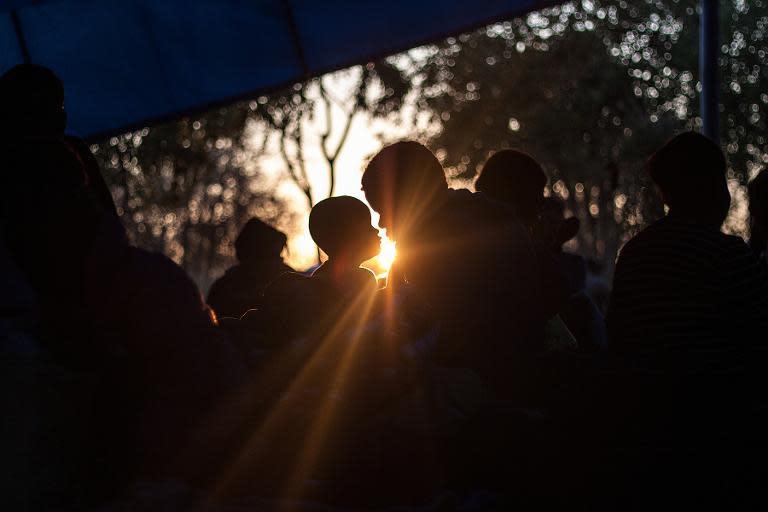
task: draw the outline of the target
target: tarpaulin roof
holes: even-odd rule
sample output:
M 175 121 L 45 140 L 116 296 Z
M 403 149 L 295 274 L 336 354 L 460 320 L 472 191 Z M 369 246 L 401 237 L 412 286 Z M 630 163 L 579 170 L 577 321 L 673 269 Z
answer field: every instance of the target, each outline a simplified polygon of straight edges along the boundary
M 106 135 L 257 94 L 330 71 L 378 58 L 557 2 L 537 0 L 109 0 L 0 0 L 0 73 L 24 60 L 52 68 L 64 81 L 70 130 L 86 138 Z

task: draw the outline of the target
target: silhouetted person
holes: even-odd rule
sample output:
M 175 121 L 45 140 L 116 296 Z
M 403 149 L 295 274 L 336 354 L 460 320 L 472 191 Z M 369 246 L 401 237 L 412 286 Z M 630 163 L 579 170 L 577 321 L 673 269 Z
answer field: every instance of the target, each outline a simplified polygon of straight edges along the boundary
M 370 270 L 360 267 L 363 262 L 377 255 L 380 248 L 380 241 L 377 230 L 372 226 L 370 211 L 366 205 L 357 199 L 349 196 L 341 196 L 325 199 L 314 206 L 309 217 L 309 227 L 313 240 L 328 256 L 328 260 L 313 272 L 313 277 L 322 277 L 329 280 L 344 295 L 359 293 L 366 290 L 375 290 L 377 286 L 376 277 Z
M 541 165 L 532 156 L 517 150 L 503 150 L 495 153 L 485 163 L 475 183 L 475 189 L 511 206 L 516 217 L 525 225 L 531 228 L 539 221 L 544 198 L 543 192 L 548 179 Z
M 521 361 L 512 354 L 532 353 L 541 348 L 544 322 L 535 256 L 529 236 L 504 205 L 468 191 L 449 189 L 443 168 L 435 156 L 424 145 L 411 141 L 403 141 L 384 148 L 368 164 L 362 179 L 362 187 L 370 204 L 380 215 L 379 223 L 398 244 L 398 258 L 390 273 L 388 289 L 405 285 L 431 309 L 434 320 L 441 325 L 436 358 L 445 364 L 475 368 L 490 382 L 502 388 L 510 382 L 509 365 Z
M 262 332 L 263 357 L 258 363 L 258 385 L 252 386 L 252 392 L 263 399 L 263 414 L 275 427 L 258 439 L 251 458 L 258 483 L 272 489 L 278 486 L 269 482 L 285 479 L 298 471 L 302 478 L 324 479 L 323 475 L 331 475 L 330 487 L 337 498 L 357 494 L 372 481 L 380 481 L 381 460 L 393 457 L 397 452 L 382 454 L 381 439 L 391 437 L 391 429 L 384 430 L 382 418 L 389 418 L 401 398 L 408 390 L 410 372 L 404 370 L 406 358 L 400 352 L 397 338 L 389 331 L 397 331 L 398 325 L 382 325 L 378 304 L 381 297 L 374 274 L 360 265 L 377 254 L 380 247 L 378 232 L 372 225 L 370 209 L 357 198 L 342 196 L 325 199 L 314 206 L 309 215 L 309 230 L 315 242 L 329 257 L 310 277 L 296 273 L 284 273 L 267 287 L 260 308 L 245 313 L 240 322 L 248 333 Z M 314 438 L 313 446 L 304 445 L 300 440 Z M 301 467 L 295 465 L 300 457 Z
M 720 232 L 731 202 L 726 176 L 727 161 L 719 145 L 702 135 L 688 131 L 671 139 L 651 156 L 646 167 L 669 211 L 665 217 L 651 224 L 626 243 L 619 253 L 607 315 L 613 378 L 598 387 L 609 395 L 603 409 L 611 415 L 616 439 L 599 444 L 617 447 L 618 459 L 606 475 L 621 475 L 627 495 L 638 496 L 638 490 L 652 490 L 641 497 L 643 509 L 661 501 L 677 509 L 677 504 L 725 508 L 735 497 L 748 500 L 757 487 L 759 461 L 764 459 L 764 425 L 756 411 L 764 410 L 765 345 L 768 326 L 768 278 L 744 240 Z
M 60 137 L 64 133 L 66 126 L 66 112 L 64 106 L 64 85 L 52 70 L 41 66 L 32 64 L 20 64 L 5 72 L 0 78 L 0 117 L 2 124 L 0 128 L 4 137 L 19 138 L 27 137 L 54 138 Z
M 285 273 L 267 287 L 263 303 L 264 319 L 273 325 L 274 337 L 291 339 L 302 336 L 322 337 L 329 328 L 336 324 L 338 317 L 344 314 L 348 306 L 356 302 L 365 303 L 367 297 L 377 291 L 377 281 L 373 272 L 359 266 L 365 261 L 375 256 L 379 251 L 380 241 L 376 230 L 371 223 L 370 209 L 358 199 L 348 196 L 326 198 L 314 206 L 309 215 L 309 229 L 315 243 L 328 255 L 328 259 L 308 277 L 295 273 Z
M 98 164 L 87 145 L 79 138 L 65 135 L 67 117 L 65 107 L 64 88 L 61 81 L 52 70 L 38 65 L 30 64 L 19 64 L 0 76 L 0 146 L 13 146 L 17 141 L 28 138 L 41 139 L 61 139 L 72 148 L 82 163 L 86 174 L 86 187 L 94 191 L 94 197 L 101 203 L 104 210 L 117 216 L 114 201 L 101 173 Z M 44 183 L 38 182 L 38 187 L 48 186 Z
M 611 344 L 620 352 L 647 359 L 653 367 L 660 365 L 674 372 L 704 372 L 738 370 L 751 356 L 750 348 L 765 342 L 765 330 L 768 319 L 768 280 L 754 255 L 741 238 L 724 234 L 719 230 L 727 215 L 731 199 L 726 180 L 726 160 L 720 148 L 704 136 L 690 132 L 675 137 L 655 153 L 648 162 L 648 170 L 669 210 L 667 215 L 639 233 L 622 248 L 617 262 L 607 318 Z
M 239 318 L 248 310 L 258 307 L 265 287 L 282 273 L 294 271 L 282 261 L 281 253 L 285 247 L 287 238 L 283 233 L 257 218 L 252 218 L 244 226 L 235 242 L 235 248 L 238 264 L 230 268 L 223 276 L 213 283 L 209 291 L 207 301 L 219 317 L 228 317 Z
M 561 254 L 560 247 L 556 247 L 553 238 L 557 234 L 549 232 L 541 226 L 543 209 L 545 203 L 544 188 L 548 180 L 541 165 L 532 156 L 517 150 L 502 150 L 492 155 L 483 166 L 475 183 L 476 190 L 508 205 L 511 209 L 516 219 L 527 228 L 532 238 L 538 261 L 539 278 L 542 291 L 542 304 L 548 316 L 552 316 L 564 306 L 569 294 L 567 276 L 563 274 L 562 266 L 555 258 L 555 254 Z
M 754 178 L 750 182 L 748 186 L 750 221 L 750 238 L 749 245 L 765 267 L 768 265 L 768 256 L 766 253 L 768 246 L 768 170 L 764 169 Z
M 3 193 L 0 203 L 0 215 L 7 246 L 17 265 L 34 291 L 42 319 L 43 339 L 48 347 L 62 355 L 77 356 L 87 353 L 87 336 L 78 336 L 79 323 L 85 314 L 85 286 L 88 256 L 101 225 L 102 208 L 87 185 L 87 177 L 77 155 L 71 147 L 56 139 L 25 139 L 4 150 L 0 183 Z M 80 344 L 79 348 L 52 342 L 50 338 Z
M 206 313 L 198 289 L 185 272 L 166 257 L 128 246 L 118 221 L 88 185 L 85 168 L 72 147 L 59 139 L 22 139 L 4 153 L 0 185 L 4 195 L 0 207 L 0 218 L 8 251 L 33 290 L 40 317 L 39 342 L 47 357 L 66 381 L 80 383 L 75 395 L 72 384 L 64 388 L 54 407 L 40 411 L 40 421 L 51 431 L 43 440 L 67 446 L 71 453 L 53 457 L 67 468 L 67 481 L 57 482 L 57 492 L 70 493 L 69 499 L 100 499 L 138 475 L 159 475 L 173 467 L 195 424 L 215 405 L 239 370 L 225 341 L 219 336 Z

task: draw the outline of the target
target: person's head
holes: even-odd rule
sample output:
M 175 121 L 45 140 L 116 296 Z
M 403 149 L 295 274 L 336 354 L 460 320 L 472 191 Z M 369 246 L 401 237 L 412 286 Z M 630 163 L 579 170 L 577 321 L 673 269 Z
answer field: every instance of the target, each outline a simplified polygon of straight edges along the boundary
M 369 161 L 362 178 L 362 188 L 371 207 L 380 214 L 380 226 L 386 228 L 388 236 L 393 239 L 402 238 L 426 216 L 438 206 L 448 188 L 446 177 L 441 164 L 432 152 L 420 143 L 413 141 L 401 141 L 384 148 Z
M 245 264 L 267 260 L 279 259 L 287 240 L 286 235 L 269 225 L 259 219 L 254 217 L 249 220 L 241 230 L 235 242 L 235 250 L 238 261 Z
M 761 236 L 765 239 L 768 238 L 768 169 L 764 169 L 748 183 L 748 189 L 750 219 L 753 237 L 756 235 Z
M 0 132 L 25 136 L 59 136 L 63 134 L 66 126 L 66 113 L 64 109 L 64 89 L 61 81 L 54 72 L 47 68 L 32 64 L 19 64 L 0 76 Z
M 372 226 L 370 211 L 366 205 L 358 199 L 348 196 L 339 196 L 325 199 L 316 204 L 311 210 L 309 218 L 309 227 L 311 235 L 316 244 L 332 259 L 342 259 L 356 265 L 378 255 L 380 242 L 377 230 Z
M 725 156 L 720 148 L 715 142 L 700 134 L 693 132 L 687 132 L 674 137 L 652 155 L 648 162 L 648 172 L 661 193 L 663 201 L 669 208 L 671 214 L 680 214 L 706 224 L 719 227 L 724 221 L 729 210 L 731 197 L 727 187 L 726 170 L 727 165 Z
M 484 165 L 475 183 L 475 189 L 495 199 L 509 204 L 520 221 L 530 226 L 536 222 L 540 214 L 543 197 L 543 191 L 547 181 L 547 177 L 541 165 L 531 156 L 518 150 L 502 150 L 491 156 Z

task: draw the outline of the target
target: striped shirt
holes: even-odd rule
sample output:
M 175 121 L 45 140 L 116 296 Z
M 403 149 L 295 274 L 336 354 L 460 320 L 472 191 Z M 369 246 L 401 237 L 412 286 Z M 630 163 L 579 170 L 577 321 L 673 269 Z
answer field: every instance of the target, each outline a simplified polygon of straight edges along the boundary
M 613 290 L 606 319 L 612 346 L 620 352 L 645 358 L 655 365 L 662 363 L 666 368 L 693 372 L 730 371 L 740 367 L 768 341 L 768 276 L 742 238 L 723 234 L 717 229 L 667 217 L 650 226 L 629 241 L 621 251 L 615 270 Z

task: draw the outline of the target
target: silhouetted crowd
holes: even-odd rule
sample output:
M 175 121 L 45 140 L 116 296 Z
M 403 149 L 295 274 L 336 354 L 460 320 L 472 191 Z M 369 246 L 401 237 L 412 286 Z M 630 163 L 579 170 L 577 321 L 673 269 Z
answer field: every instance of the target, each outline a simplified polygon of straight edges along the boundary
M 21 64 L 0 77 L 0 326 L 3 385 L 3 502 L 12 510 L 200 510 L 235 502 L 245 510 L 414 507 L 406 510 L 483 510 L 577 508 L 592 510 L 691 508 L 744 509 L 763 499 L 766 421 L 765 378 L 768 331 L 768 171 L 762 171 L 749 183 L 750 241 L 720 232 L 731 204 L 725 155 L 716 143 L 694 132 L 677 135 L 651 156 L 646 167 L 666 207 L 666 215 L 634 236 L 618 254 L 607 311 L 590 285 L 587 261 L 563 249 L 581 227 L 558 198 L 543 195 L 548 178 L 536 159 L 518 150 L 498 151 L 487 160 L 472 191 L 450 189 L 440 161 L 421 143 L 406 140 L 385 147 L 367 163 L 360 185 L 398 251 L 385 283 L 360 265 L 379 253 L 379 237 L 365 203 L 345 195 L 316 203 L 308 218 L 311 237 L 329 258 L 309 275 L 293 271 L 281 258 L 287 236 L 257 218 L 246 222 L 235 244 L 238 263 L 212 285 L 206 301 L 185 271 L 167 257 L 131 246 L 97 162 L 83 141 L 65 134 L 64 87 L 50 69 Z

